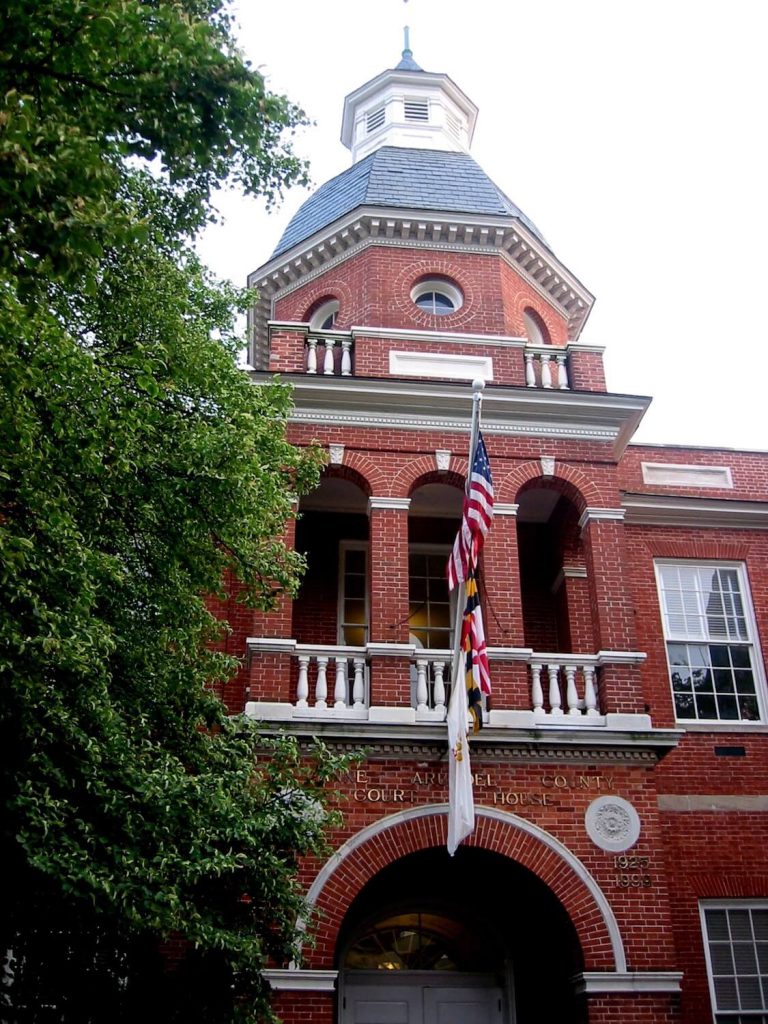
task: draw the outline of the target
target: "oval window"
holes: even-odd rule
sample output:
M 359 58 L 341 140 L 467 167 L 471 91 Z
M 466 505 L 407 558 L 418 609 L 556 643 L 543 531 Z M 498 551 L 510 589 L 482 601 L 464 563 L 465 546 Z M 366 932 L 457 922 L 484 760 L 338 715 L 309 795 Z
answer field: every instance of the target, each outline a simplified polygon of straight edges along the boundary
M 440 279 L 427 279 L 418 283 L 411 291 L 411 299 L 422 310 L 433 315 L 448 315 L 459 309 L 463 303 L 463 296 L 459 288 L 450 282 Z

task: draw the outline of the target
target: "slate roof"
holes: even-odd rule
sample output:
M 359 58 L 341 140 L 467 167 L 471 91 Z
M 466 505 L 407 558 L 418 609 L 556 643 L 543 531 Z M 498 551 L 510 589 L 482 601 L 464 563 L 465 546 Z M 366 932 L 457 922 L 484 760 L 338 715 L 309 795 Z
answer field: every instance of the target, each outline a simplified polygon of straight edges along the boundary
M 533 223 L 489 178 L 472 157 L 463 153 L 384 146 L 378 149 L 320 187 L 299 209 L 289 223 L 272 255 L 276 257 L 362 205 L 510 218 L 519 220 L 546 246 L 546 241 Z

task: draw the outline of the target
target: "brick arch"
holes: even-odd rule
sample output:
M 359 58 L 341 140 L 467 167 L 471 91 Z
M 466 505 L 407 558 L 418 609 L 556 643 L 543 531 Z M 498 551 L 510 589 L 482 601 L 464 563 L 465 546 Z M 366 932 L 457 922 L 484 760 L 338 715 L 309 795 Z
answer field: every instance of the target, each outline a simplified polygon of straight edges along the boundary
M 740 542 L 724 541 L 715 535 L 716 531 L 712 531 L 713 537 L 695 537 L 675 539 L 657 539 L 651 538 L 645 541 L 645 547 L 654 558 L 686 558 L 706 560 L 719 560 L 746 561 L 749 556 L 751 546 L 748 541 Z
M 428 483 L 445 483 L 456 486 L 463 490 L 465 485 L 466 463 L 466 458 L 451 456 L 448 470 L 437 470 L 435 456 L 431 454 L 422 456 L 406 463 L 391 480 L 389 496 L 410 497 L 417 488 Z
M 570 917 L 581 944 L 586 970 L 605 970 L 626 971 L 626 958 L 618 925 L 607 898 L 584 866 L 569 849 L 540 827 L 507 811 L 476 805 L 476 828 L 466 845 L 495 852 L 526 867 L 548 886 Z M 446 843 L 448 804 L 421 806 L 390 815 L 363 829 L 336 850 L 317 875 L 308 892 L 308 900 L 320 914 L 318 953 L 312 954 L 312 968 L 331 968 L 340 928 L 352 900 L 376 874 L 405 855 L 434 847 L 444 847 Z
M 383 488 L 387 487 L 386 476 L 375 462 L 367 457 L 357 452 L 345 450 L 342 464 L 328 464 L 323 471 L 323 477 L 335 477 L 349 480 L 359 486 L 368 497 L 381 494 Z
M 540 319 L 546 329 L 550 343 L 557 347 L 563 347 L 567 342 L 567 324 L 558 313 L 524 282 L 519 279 L 519 289 L 509 301 L 508 306 L 508 317 L 510 317 L 512 329 L 521 337 L 526 337 L 524 314 L 526 310 L 531 311 Z
M 449 254 L 436 251 L 429 255 L 420 254 L 400 269 L 393 282 L 394 301 L 401 315 L 419 327 L 430 329 L 450 330 L 460 326 L 465 326 L 474 319 L 480 304 L 480 297 L 472 275 L 466 272 L 461 260 L 452 258 Z M 436 316 L 419 309 L 411 299 L 411 291 L 414 285 L 426 278 L 444 278 L 459 288 L 463 296 L 463 304 L 459 309 L 448 315 Z
M 347 279 L 334 271 L 323 275 L 317 280 L 299 287 L 295 291 L 280 297 L 279 302 L 279 320 L 308 321 L 315 308 L 324 301 L 334 299 L 339 301 L 339 311 L 336 325 L 337 329 L 344 329 L 354 323 L 356 312 L 354 307 L 355 297 Z
M 598 488 L 582 471 L 568 464 L 556 461 L 554 477 L 543 478 L 540 460 L 533 460 L 517 467 L 496 483 L 496 497 L 499 502 L 508 503 L 515 503 L 519 493 L 527 483 L 535 480 L 558 488 L 572 501 L 581 514 L 587 506 L 599 506 L 603 504 Z

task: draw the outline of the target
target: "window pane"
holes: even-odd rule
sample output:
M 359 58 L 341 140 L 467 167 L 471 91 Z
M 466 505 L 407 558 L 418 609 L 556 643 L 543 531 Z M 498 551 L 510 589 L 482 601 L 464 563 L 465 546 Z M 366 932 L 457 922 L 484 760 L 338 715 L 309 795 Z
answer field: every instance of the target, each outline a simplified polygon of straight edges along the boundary
M 723 943 L 710 943 L 710 957 L 714 974 L 734 974 L 734 969 L 733 958 L 730 945 Z
M 350 598 L 364 598 L 365 594 L 365 577 L 357 575 L 347 575 L 345 586 L 346 596 Z
M 364 646 L 366 642 L 365 626 L 345 626 L 343 630 L 343 644 L 351 646 Z
M 705 912 L 705 919 L 708 935 L 711 940 L 729 940 L 730 937 L 728 927 L 726 910 L 716 909 L 707 909 Z
M 738 942 L 740 943 L 734 943 L 733 950 L 734 961 L 737 973 L 742 974 L 753 974 L 757 973 L 757 965 L 755 949 L 751 942 L 747 943 Z
M 718 1009 L 724 1010 L 733 1009 L 739 1009 L 739 1004 L 735 980 L 734 978 L 714 978 L 714 985 L 715 993 Z
M 733 909 L 728 912 L 729 923 L 731 938 L 734 942 L 740 940 L 751 940 L 752 936 L 750 913 L 748 909 L 740 910 Z
M 365 575 L 366 567 L 366 552 L 362 550 L 346 550 L 346 572 L 353 573 L 361 575 Z
M 737 980 L 741 1006 L 742 1009 L 762 1009 L 763 1005 L 761 988 L 757 977 L 741 977 Z
M 716 705 L 714 696 L 702 695 L 696 698 L 697 716 L 702 719 L 717 719 Z
M 346 623 L 360 624 L 365 623 L 366 619 L 365 614 L 365 601 L 353 600 L 346 600 L 344 607 L 344 618 Z
M 718 717 L 723 720 L 738 720 L 740 716 L 739 713 L 739 707 L 735 696 L 721 695 L 717 696 Z
M 675 693 L 674 696 L 676 715 L 678 719 L 696 719 L 696 711 L 692 696 L 685 694 Z

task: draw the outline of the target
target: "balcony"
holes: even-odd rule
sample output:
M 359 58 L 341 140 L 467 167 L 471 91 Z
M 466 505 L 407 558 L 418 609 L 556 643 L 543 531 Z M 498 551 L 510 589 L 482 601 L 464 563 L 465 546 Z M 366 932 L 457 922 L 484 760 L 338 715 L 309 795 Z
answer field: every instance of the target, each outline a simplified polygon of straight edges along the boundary
M 277 681 L 272 694 L 262 694 L 246 704 L 246 715 L 259 720 L 330 722 L 412 725 L 444 722 L 451 691 L 451 651 L 420 649 L 411 644 L 371 643 L 361 647 L 301 644 L 291 639 L 250 638 L 247 652 L 258 677 L 259 662 L 266 667 L 262 677 Z M 638 665 L 646 659 L 640 652 L 600 652 L 596 654 L 563 654 L 535 652 L 527 648 L 489 648 L 492 676 L 498 675 L 500 684 L 484 711 L 484 724 L 497 729 L 596 729 L 646 731 L 652 728 L 649 715 L 609 713 L 600 704 L 600 677 L 604 669 Z M 379 676 L 392 678 L 393 670 L 400 680 L 398 704 L 377 698 Z

